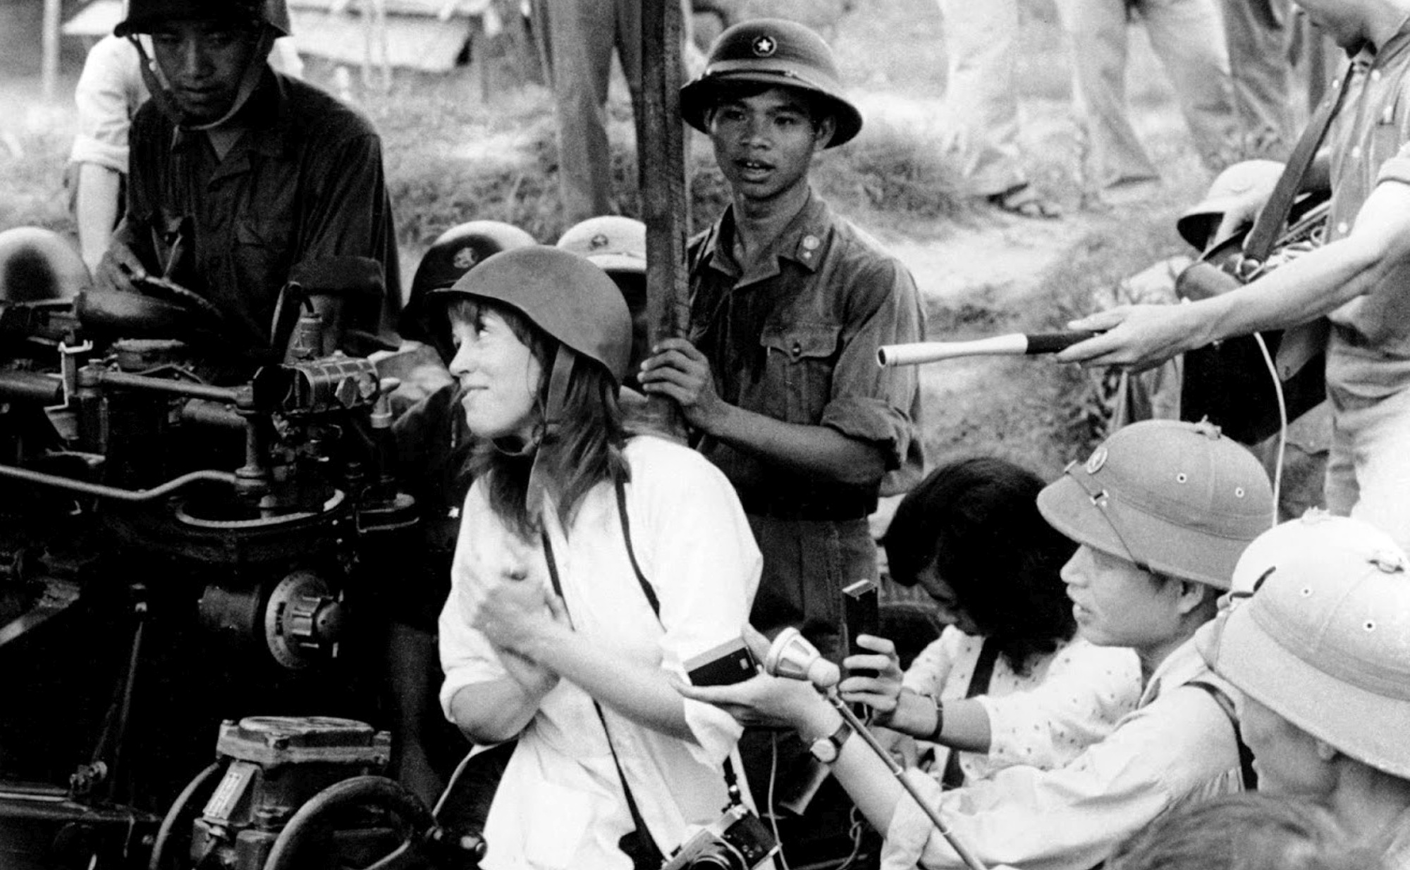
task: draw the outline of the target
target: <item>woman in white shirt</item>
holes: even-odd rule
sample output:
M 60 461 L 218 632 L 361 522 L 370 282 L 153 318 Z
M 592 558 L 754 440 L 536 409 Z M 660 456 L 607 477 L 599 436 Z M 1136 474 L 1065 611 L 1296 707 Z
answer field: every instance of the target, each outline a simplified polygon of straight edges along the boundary
M 630 868 L 621 839 L 635 831 L 667 855 L 696 827 L 716 821 L 727 801 L 723 766 L 741 730 L 727 712 L 677 695 L 671 682 L 684 680 L 686 661 L 741 636 L 762 563 L 731 485 L 709 462 L 684 446 L 649 436 L 627 437 L 616 402 L 631 345 L 630 318 L 617 286 L 599 268 L 566 251 L 536 246 L 494 254 L 443 292 L 456 353 L 449 368 L 461 383 L 468 426 L 486 445 L 474 458 L 475 481 L 467 496 L 452 571 L 452 591 L 439 620 L 444 712 L 478 745 L 518 739 L 485 819 L 486 868 Z
M 858 640 L 881 655 L 850 657 L 849 667 L 880 668 L 878 678 L 852 677 L 840 687 L 849 699 L 863 701 L 875 710 L 873 721 L 922 741 L 919 763 L 950 788 L 986 778 L 1003 767 L 1018 763 L 1046 769 L 1062 766 L 1111 731 L 1117 720 L 1134 709 L 1141 690 L 1138 660 L 1129 648 L 1095 646 L 1077 636 L 1072 607 L 1059 573 L 1075 546 L 1043 520 L 1035 504 L 1043 483 L 1035 474 L 1001 458 L 977 457 L 959 460 L 935 469 L 902 500 L 883 540 L 893 581 L 905 586 L 920 585 L 934 600 L 947 627 L 902 673 L 890 642 L 875 637 Z

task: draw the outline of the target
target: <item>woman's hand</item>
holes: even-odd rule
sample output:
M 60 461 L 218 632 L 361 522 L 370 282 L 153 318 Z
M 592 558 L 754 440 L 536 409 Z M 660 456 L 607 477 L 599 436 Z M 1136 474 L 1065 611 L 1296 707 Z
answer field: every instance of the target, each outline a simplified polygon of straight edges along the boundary
M 886 726 L 897 708 L 902 686 L 902 673 L 894 642 L 884 638 L 863 634 L 856 638 L 857 646 L 873 651 L 872 654 L 859 654 L 846 657 L 842 664 L 847 671 L 864 670 L 875 671 L 875 676 L 848 675 L 839 685 L 839 691 L 843 699 L 851 703 L 863 703 L 874 711 L 873 723 Z
M 471 625 L 482 633 L 495 647 L 532 658 L 530 651 L 548 634 L 563 627 L 566 617 L 562 603 L 545 584 L 512 572 L 506 572 L 497 577 L 483 578 L 465 588 L 467 609 Z
M 772 677 L 761 672 L 748 680 L 730 685 L 697 687 L 678 683 L 674 686 L 684 697 L 720 707 L 742 724 L 795 728 L 803 731 L 822 714 L 824 718 L 832 709 L 809 682 Z
M 541 698 L 556 686 L 559 680 L 557 673 L 522 654 L 500 646 L 494 648 L 506 672 L 524 691 L 527 697 Z

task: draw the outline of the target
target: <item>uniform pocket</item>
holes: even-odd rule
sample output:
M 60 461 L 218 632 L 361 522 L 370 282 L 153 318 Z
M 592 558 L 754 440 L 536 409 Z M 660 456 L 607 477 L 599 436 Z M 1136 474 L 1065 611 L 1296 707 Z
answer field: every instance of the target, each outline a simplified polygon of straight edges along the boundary
M 836 362 L 841 326 L 836 324 L 795 323 L 765 328 L 760 340 L 767 356 L 765 393 L 771 415 L 792 423 L 816 424 L 831 395 L 832 372 Z

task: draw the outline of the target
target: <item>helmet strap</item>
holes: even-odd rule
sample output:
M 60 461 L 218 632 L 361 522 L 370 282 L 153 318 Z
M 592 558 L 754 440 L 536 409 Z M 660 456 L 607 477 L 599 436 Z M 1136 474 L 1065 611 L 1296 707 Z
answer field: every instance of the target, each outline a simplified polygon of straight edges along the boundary
M 160 69 L 149 56 L 137 35 L 129 35 L 128 39 L 137 49 L 141 59 L 140 70 L 151 97 L 161 111 L 181 128 L 192 131 L 206 131 L 228 123 L 243 107 L 254 92 L 263 74 L 271 50 L 278 33 L 273 27 L 261 24 L 254 52 L 242 75 L 237 94 L 228 111 L 217 120 L 199 125 L 189 123 L 171 95 L 169 85 L 161 74 Z
M 1109 503 L 1111 496 L 1108 490 L 1100 486 L 1092 476 L 1085 477 L 1071 472 L 1075 463 L 1070 463 L 1065 473 L 1079 484 L 1088 495 L 1090 502 L 1107 523 L 1126 552 L 1130 561 L 1143 571 L 1152 574 L 1156 573 L 1146 560 L 1142 559 L 1123 534 L 1116 519 L 1111 513 Z
M 573 350 L 560 343 L 556 349 L 550 375 L 544 416 L 533 441 L 533 446 L 538 447 L 557 438 L 561 428 L 571 374 L 577 355 Z M 549 485 L 543 452 L 540 448 L 536 453 L 531 467 L 526 492 L 526 506 L 529 516 L 538 517 L 543 509 L 544 495 Z

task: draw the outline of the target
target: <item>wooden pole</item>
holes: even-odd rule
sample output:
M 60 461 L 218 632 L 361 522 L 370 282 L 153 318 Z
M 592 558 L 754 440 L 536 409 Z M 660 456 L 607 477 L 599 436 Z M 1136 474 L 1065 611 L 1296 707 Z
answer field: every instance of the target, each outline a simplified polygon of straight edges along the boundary
M 41 72 L 42 90 L 46 101 L 52 101 L 56 95 L 59 64 L 59 45 L 61 20 L 61 0 L 45 0 L 43 12 L 42 35 L 42 68 Z
M 686 268 L 686 240 L 689 227 L 683 151 L 684 133 L 680 118 L 679 93 L 682 82 L 681 44 L 682 6 L 673 0 L 644 0 L 642 7 L 643 64 L 642 77 L 644 117 L 639 124 L 643 140 L 637 144 L 643 220 L 647 228 L 647 260 L 646 283 L 648 325 L 651 342 L 687 335 L 690 314 Z M 650 397 L 647 410 L 652 421 L 661 431 L 683 438 L 686 430 L 677 405 L 663 397 Z

